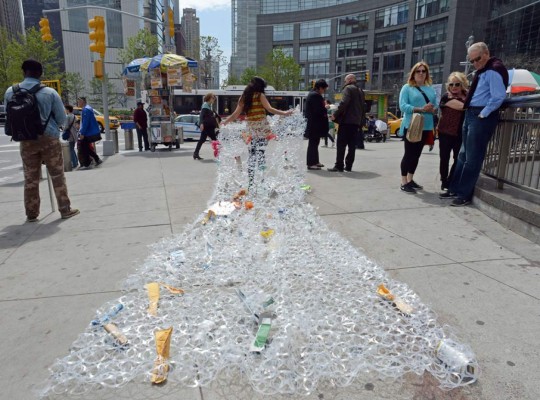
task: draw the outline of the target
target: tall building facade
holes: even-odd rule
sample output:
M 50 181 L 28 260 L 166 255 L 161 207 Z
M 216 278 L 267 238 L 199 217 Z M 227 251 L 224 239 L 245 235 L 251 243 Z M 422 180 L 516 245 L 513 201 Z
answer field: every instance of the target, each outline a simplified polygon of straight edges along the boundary
M 25 31 L 24 29 L 23 14 L 21 0 L 0 0 L 0 26 L 5 28 L 11 37 L 17 37 L 17 35 L 23 35 Z
M 196 10 L 192 8 L 183 8 L 183 14 L 181 20 L 181 27 L 185 43 L 184 55 L 192 58 L 198 60 L 200 59 L 200 21 L 196 14 Z
M 371 80 L 365 85 L 369 89 L 397 92 L 404 82 L 409 70 L 416 62 L 423 60 L 429 63 L 434 83 L 442 83 L 451 71 L 464 69 L 459 63 L 466 60 L 466 41 L 471 34 L 478 40 L 486 40 L 485 30 L 489 14 L 490 1 L 442 0 L 366 0 L 362 1 L 344 0 L 297 1 L 275 0 L 232 0 L 232 10 L 233 50 L 231 60 L 231 72 L 238 77 L 246 67 L 263 65 L 266 57 L 274 48 L 280 48 L 295 59 L 302 67 L 302 81 L 298 89 L 306 89 L 311 79 L 326 78 L 334 91 L 338 91 L 342 84 L 344 74 L 352 72 L 362 73 L 369 72 Z

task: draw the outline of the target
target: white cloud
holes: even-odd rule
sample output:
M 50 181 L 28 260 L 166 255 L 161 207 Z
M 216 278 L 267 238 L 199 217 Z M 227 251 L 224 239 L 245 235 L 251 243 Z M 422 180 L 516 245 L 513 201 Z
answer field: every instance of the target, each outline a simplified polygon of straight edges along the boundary
M 218 9 L 231 8 L 231 0 L 206 0 L 202 1 L 192 0 L 180 0 L 180 10 L 184 8 L 195 8 L 198 12 L 203 10 L 207 11 L 209 10 L 213 11 Z

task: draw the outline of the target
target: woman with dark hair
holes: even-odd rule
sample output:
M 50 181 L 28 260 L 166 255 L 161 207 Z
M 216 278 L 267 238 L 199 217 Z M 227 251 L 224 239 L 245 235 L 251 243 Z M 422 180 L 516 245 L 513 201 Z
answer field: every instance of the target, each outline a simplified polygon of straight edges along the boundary
M 218 126 L 219 116 L 212 110 L 212 106 L 216 99 L 215 95 L 213 93 L 209 93 L 204 96 L 204 103 L 203 103 L 199 119 L 199 123 L 201 132 L 200 138 L 196 146 L 193 156 L 194 160 L 200 160 L 204 159 L 199 156 L 199 152 L 202 146 L 205 142 L 208 136 L 214 142 L 217 138 L 215 133 Z
M 266 97 L 264 91 L 266 87 L 266 82 L 261 77 L 253 77 L 250 82 L 246 87 L 241 97 L 235 110 L 222 124 L 225 125 L 236 120 L 240 114 L 244 113 L 246 117 L 248 131 L 247 136 L 243 138 L 249 146 L 248 172 L 249 180 L 249 186 L 252 186 L 257 165 L 264 166 L 265 148 L 272 134 L 269 123 L 266 117 L 266 110 L 270 113 L 284 116 L 288 116 L 292 114 L 294 110 L 283 111 L 273 108 Z
M 407 193 L 416 193 L 416 190 L 423 190 L 422 186 L 416 183 L 413 179 L 423 148 L 430 133 L 434 128 L 434 121 L 433 116 L 436 111 L 436 95 L 435 91 L 431 85 L 432 81 L 429 72 L 429 66 L 422 61 L 415 64 L 410 71 L 407 82 L 402 88 L 400 93 L 399 102 L 400 109 L 403 115 L 403 119 L 401 125 L 404 130 L 404 155 L 401 162 L 401 190 Z M 422 131 L 422 139 L 418 142 L 410 142 L 407 138 L 407 131 L 410 125 L 413 113 L 421 113 L 424 117 L 424 123 Z

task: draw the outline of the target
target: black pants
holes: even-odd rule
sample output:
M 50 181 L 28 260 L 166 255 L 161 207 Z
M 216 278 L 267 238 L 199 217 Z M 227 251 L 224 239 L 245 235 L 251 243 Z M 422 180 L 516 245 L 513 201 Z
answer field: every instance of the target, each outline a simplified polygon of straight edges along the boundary
M 450 135 L 439 132 L 440 161 L 439 171 L 440 170 L 442 188 L 449 188 L 456 165 L 457 159 L 461 146 L 461 135 L 457 136 Z M 449 170 L 450 153 L 452 153 L 453 162 L 450 171 Z
M 315 135 L 316 134 L 311 133 L 308 138 L 307 159 L 307 166 L 315 166 L 320 163 L 319 162 L 319 155 L 318 148 L 320 141 L 320 137 Z
M 137 129 L 139 128 L 136 129 L 138 141 L 138 146 L 139 150 L 142 150 L 142 139 L 144 139 L 144 146 L 145 150 L 151 149 L 150 148 L 148 137 L 147 128 Z
M 344 169 L 351 170 L 355 159 L 355 151 L 359 133 L 359 126 L 348 124 L 340 124 L 337 137 L 336 158 L 335 168 L 342 170 Z M 345 151 L 348 146 L 347 154 L 345 158 Z
M 88 165 L 83 165 L 87 167 L 90 163 L 90 157 L 94 159 L 96 163 L 100 160 L 99 156 L 95 153 L 94 146 L 92 146 L 92 142 L 89 142 L 84 139 L 81 142 L 81 152 L 83 153 L 84 157 L 88 162 Z
M 205 130 L 201 132 L 200 138 L 196 146 L 196 148 L 193 155 L 194 157 L 198 157 L 199 156 L 199 152 L 203 144 L 209 136 L 211 140 L 215 140 L 217 139 L 214 128 L 210 128 L 212 129 L 205 129 Z
M 416 143 L 412 143 L 406 138 L 407 130 L 408 129 L 404 129 L 404 155 L 401 162 L 401 176 L 405 176 L 408 174 L 414 174 L 418 165 L 419 160 L 428 135 L 430 131 L 422 131 L 422 140 Z
M 362 128 L 360 128 L 358 129 L 357 142 L 357 148 L 360 149 L 365 149 L 365 145 L 364 142 L 365 138 L 365 134 Z
M 326 134 L 326 136 L 324 138 L 325 146 L 328 146 L 328 139 L 330 139 L 333 144 L 335 142 L 334 139 L 330 133 L 330 132 L 329 130 Z

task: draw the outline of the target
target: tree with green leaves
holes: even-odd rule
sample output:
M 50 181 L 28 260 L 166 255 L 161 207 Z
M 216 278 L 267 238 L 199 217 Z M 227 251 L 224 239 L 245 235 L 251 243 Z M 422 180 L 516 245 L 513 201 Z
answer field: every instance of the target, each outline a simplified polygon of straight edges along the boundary
M 145 57 L 152 57 L 158 54 L 159 50 L 158 41 L 157 36 L 153 35 L 149 30 L 145 28 L 138 31 L 136 35 L 129 38 L 127 45 L 124 49 L 120 49 L 119 52 L 118 61 L 123 64 L 126 65 L 134 59 Z
M 76 104 L 77 98 L 81 96 L 85 92 L 86 86 L 84 81 L 82 77 L 79 73 L 66 72 L 63 77 L 61 81 L 62 93 L 62 98 L 65 103 L 72 104 Z
M 93 77 L 90 82 L 90 86 L 89 103 L 92 107 L 98 109 L 103 110 L 102 89 L 102 80 Z M 107 86 L 108 103 L 108 107 L 111 108 L 116 104 L 117 100 L 117 95 L 116 90 L 113 84 L 107 79 L 106 88 Z
M 57 43 L 54 39 L 50 42 L 42 42 L 40 33 L 36 28 L 32 27 L 27 30 L 25 36 L 20 36 L 10 39 L 5 30 L 0 30 L 0 96 L 4 96 L 5 90 L 15 82 L 20 82 L 23 78 L 21 68 L 22 62 L 26 59 L 32 58 L 40 62 L 44 66 L 43 80 L 52 80 L 61 78 L 60 66 L 62 61 L 59 55 L 59 48 Z
M 223 54 L 223 52 L 220 48 L 219 43 L 217 38 L 212 36 L 201 36 L 199 41 L 200 47 L 201 64 L 199 66 L 200 74 L 202 83 L 203 83 L 207 89 L 216 77 L 213 76 L 212 67 L 217 64 L 219 69 L 220 69 L 226 65 L 226 58 Z
M 265 64 L 261 66 L 258 72 L 260 76 L 266 80 L 268 84 L 272 86 L 277 90 L 297 90 L 301 75 L 301 68 L 299 64 L 297 64 L 293 57 L 286 55 L 281 48 L 276 48 L 267 55 Z

